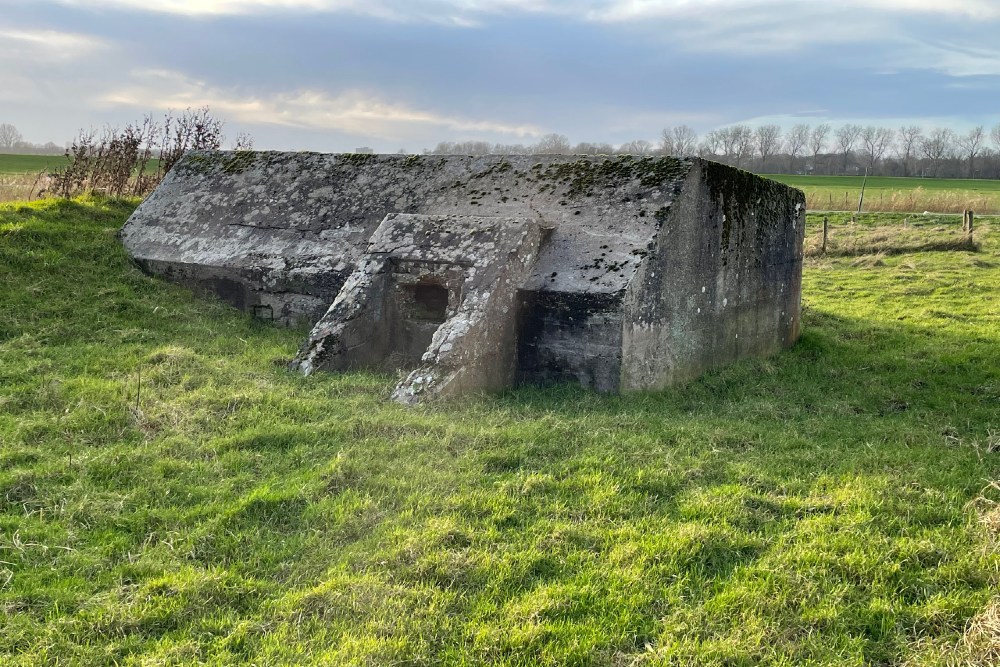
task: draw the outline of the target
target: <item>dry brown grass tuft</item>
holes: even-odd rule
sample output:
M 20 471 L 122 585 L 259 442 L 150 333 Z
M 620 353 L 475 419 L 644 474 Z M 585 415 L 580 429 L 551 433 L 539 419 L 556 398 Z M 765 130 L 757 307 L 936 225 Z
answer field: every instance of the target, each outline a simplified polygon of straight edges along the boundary
M 1000 594 L 994 596 L 989 605 L 970 621 L 963 636 L 959 653 L 962 662 L 958 664 L 982 667 L 1000 665 Z M 1000 549 L 1000 481 L 995 481 L 990 483 L 972 503 L 980 523 L 986 532 L 985 549 L 995 551 Z M 989 447 L 994 444 L 994 434 L 990 431 Z
M 981 214 L 1000 214 L 1000 198 L 995 195 L 973 193 L 957 190 L 929 190 L 919 187 L 914 189 L 900 190 L 877 190 L 866 194 L 863 210 L 869 212 L 910 212 L 959 213 L 969 209 Z M 836 195 L 828 188 L 812 188 L 806 187 L 807 207 L 811 210 L 854 211 L 858 203 L 858 193 L 852 192 Z
M 832 257 L 859 257 L 851 266 L 883 266 L 883 257 L 906 253 L 943 251 L 976 252 L 980 247 L 976 240 L 956 228 L 921 229 L 899 225 L 889 225 L 873 228 L 863 225 L 840 224 L 831 227 L 825 253 L 822 246 L 822 231 L 809 233 L 804 240 L 804 252 L 807 257 L 819 257 L 824 255 Z
M 29 201 L 42 198 L 51 185 L 51 177 L 44 173 L 36 174 L 0 174 L 0 202 L 13 201 Z
M 966 664 L 985 667 L 1000 665 L 1000 598 L 995 598 L 990 605 L 970 622 L 963 638 L 964 649 Z

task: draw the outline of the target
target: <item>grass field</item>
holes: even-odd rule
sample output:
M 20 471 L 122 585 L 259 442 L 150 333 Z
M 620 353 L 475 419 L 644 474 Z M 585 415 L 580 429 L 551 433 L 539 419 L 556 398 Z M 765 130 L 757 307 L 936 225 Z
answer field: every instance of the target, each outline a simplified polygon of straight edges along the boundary
M 68 159 L 62 155 L 21 155 L 0 153 L 0 175 L 19 174 L 36 174 L 44 171 L 48 171 L 65 166 Z
M 1000 228 L 991 220 L 980 221 L 978 250 L 931 250 L 956 226 L 953 218 L 864 217 L 853 226 L 835 217 L 835 236 L 851 249 L 807 260 L 803 337 L 795 348 L 774 358 L 737 364 L 675 390 L 618 397 L 568 387 L 530 388 L 411 410 L 384 401 L 396 378 L 359 373 L 298 376 L 283 369 L 305 333 L 256 323 L 220 304 L 143 275 L 128 262 L 114 235 L 133 205 L 100 201 L 0 206 L 0 665 L 462 664 L 533 665 L 995 665 L 1000 658 L 1000 489 L 990 486 L 1000 472 Z M 909 234 L 900 253 L 892 253 L 894 231 Z M 807 242 L 815 245 L 818 217 L 810 216 Z
M 61 155 L 54 156 L 46 155 L 20 155 L 0 153 L 0 202 L 23 200 L 37 196 L 48 184 L 48 180 L 45 175 L 55 169 L 66 166 L 67 159 Z
M 866 181 L 864 211 L 905 212 L 924 212 L 961 213 L 965 208 L 984 214 L 1000 214 L 1000 180 L 908 178 L 894 178 L 872 177 Z M 864 177 L 773 175 L 767 177 L 803 190 L 807 196 L 807 205 L 810 210 L 856 210 Z
M 52 181 L 48 176 L 51 172 L 67 166 L 67 159 L 63 156 L 14 155 L 0 153 L 0 202 L 21 201 L 48 196 L 47 189 L 52 188 Z M 159 159 L 153 159 L 146 166 L 146 174 L 153 174 L 159 167 Z

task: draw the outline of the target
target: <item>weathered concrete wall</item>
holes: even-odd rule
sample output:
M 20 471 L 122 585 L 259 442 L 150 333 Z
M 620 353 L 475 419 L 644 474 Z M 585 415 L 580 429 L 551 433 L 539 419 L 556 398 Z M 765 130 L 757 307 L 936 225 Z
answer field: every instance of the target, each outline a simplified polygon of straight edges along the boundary
M 462 215 L 527 219 L 555 230 L 524 289 L 551 292 L 622 293 L 658 227 L 658 218 L 668 207 L 691 163 L 673 158 L 569 156 L 418 156 L 251 152 L 205 152 L 187 154 L 129 220 L 121 233 L 124 244 L 143 269 L 200 290 L 215 293 L 239 308 L 289 323 L 299 320 L 314 322 L 325 312 L 356 265 L 375 229 L 389 213 Z
M 707 370 L 742 358 L 768 355 L 793 344 L 799 336 L 805 202 L 801 192 L 753 175 L 709 162 L 699 162 L 688 174 L 681 194 L 667 215 L 654 247 L 632 280 L 625 298 L 623 337 L 622 390 L 666 387 L 695 377 Z
M 395 156 L 294 153 L 211 152 L 187 154 L 123 227 L 121 238 L 138 263 L 148 271 L 214 294 L 257 316 L 287 322 L 320 320 L 296 362 L 300 369 L 368 367 L 412 370 L 409 389 L 434 360 L 436 383 L 466 389 L 488 386 L 477 375 L 488 370 L 500 383 L 572 380 L 605 392 L 662 387 L 691 378 L 707 368 L 749 355 L 768 354 L 795 341 L 798 332 L 804 200 L 800 192 L 734 169 L 696 159 L 583 156 Z M 436 221 L 456 229 L 472 223 L 520 232 L 524 245 L 505 254 L 471 245 L 476 252 L 459 262 L 436 260 L 436 269 L 418 257 L 379 251 L 379 228 L 417 231 Z M 469 266 L 501 266 L 510 280 L 475 312 L 490 314 L 462 333 L 462 364 L 449 365 L 441 347 L 457 329 L 444 323 L 463 308 Z M 503 352 L 492 360 L 475 346 L 482 340 L 504 341 Z M 506 334 L 489 336 L 490 319 Z M 445 254 L 448 244 L 437 244 L 435 252 Z
M 415 369 L 395 389 L 392 396 L 401 402 L 414 403 L 425 398 L 511 386 L 517 366 L 517 294 L 533 268 L 546 233 L 534 221 L 491 217 L 389 214 L 373 235 L 365 254 L 326 315 L 317 323 L 292 365 L 307 374 L 315 370 L 338 370 L 358 367 Z

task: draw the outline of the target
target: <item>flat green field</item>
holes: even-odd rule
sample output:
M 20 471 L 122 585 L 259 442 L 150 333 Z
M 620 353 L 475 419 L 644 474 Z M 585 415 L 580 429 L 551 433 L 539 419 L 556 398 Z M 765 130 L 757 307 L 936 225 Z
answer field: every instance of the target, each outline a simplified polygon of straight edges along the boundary
M 45 171 L 50 171 L 54 169 L 65 167 L 68 161 L 64 155 L 17 155 L 0 153 L 0 175 L 14 175 L 29 174 L 33 175 Z M 150 173 L 159 167 L 159 162 L 156 158 L 147 164 L 146 173 Z
M 0 153 L 0 174 L 35 174 L 65 166 L 67 162 L 66 156 L 60 155 L 17 155 Z
M 954 218 L 927 216 L 903 224 L 904 216 L 833 216 L 835 246 L 806 261 L 802 341 L 776 358 L 742 362 L 670 391 L 607 397 L 570 386 L 531 388 L 411 409 L 384 401 L 396 378 L 362 373 L 297 375 L 284 370 L 305 332 L 262 325 L 218 303 L 138 272 L 114 236 L 134 205 L 89 200 L 0 205 L 0 665 L 726 665 L 997 665 L 1000 653 L 1000 306 L 1000 220 L 981 219 L 975 246 L 961 239 Z M 820 217 L 809 216 L 807 246 L 815 248 Z
M 1000 214 L 1000 180 L 905 178 L 892 178 L 872 177 L 867 180 L 864 211 L 901 212 L 936 212 L 959 213 L 966 209 L 985 214 Z M 765 176 L 800 189 L 806 193 L 809 210 L 856 210 L 864 177 L 776 175 Z
M 868 177 L 866 188 L 878 190 L 911 190 L 919 188 L 926 190 L 958 191 L 980 193 L 1000 193 L 1000 180 L 972 179 L 894 178 L 890 177 Z M 809 176 L 770 174 L 765 177 L 800 188 L 823 187 L 860 190 L 864 177 L 832 176 Z

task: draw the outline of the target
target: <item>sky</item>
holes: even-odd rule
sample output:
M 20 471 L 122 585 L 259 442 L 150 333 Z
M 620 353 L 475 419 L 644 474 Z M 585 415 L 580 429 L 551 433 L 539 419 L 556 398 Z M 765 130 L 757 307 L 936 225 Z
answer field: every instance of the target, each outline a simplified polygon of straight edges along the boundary
M 572 141 L 620 143 L 641 138 L 655 143 L 663 127 L 687 124 L 700 133 L 733 123 L 810 123 L 947 126 L 959 131 L 1000 121 L 1000 0 L 496 0 L 0 0 L 0 122 L 14 123 L 28 141 L 66 143 L 81 129 L 123 124 L 146 115 L 206 105 L 226 123 L 226 136 L 250 132 L 258 149 L 348 151 L 365 145 L 381 152 L 418 151 L 446 140 L 532 144 L 547 133 L 564 134 Z

